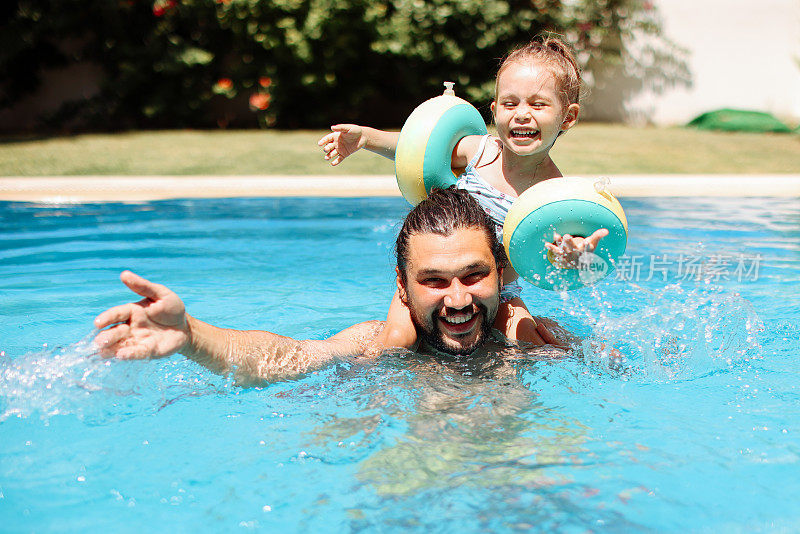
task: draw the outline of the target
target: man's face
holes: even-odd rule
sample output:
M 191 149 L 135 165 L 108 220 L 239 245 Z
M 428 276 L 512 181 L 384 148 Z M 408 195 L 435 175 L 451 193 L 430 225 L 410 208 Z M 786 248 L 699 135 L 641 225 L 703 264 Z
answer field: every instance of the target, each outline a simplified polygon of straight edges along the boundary
M 485 233 L 478 229 L 462 227 L 447 237 L 431 233 L 414 234 L 409 237 L 406 285 L 398 275 L 398 287 L 401 296 L 409 309 L 421 340 L 439 350 L 452 354 L 469 354 L 482 344 L 493 325 L 499 304 L 500 276 Z

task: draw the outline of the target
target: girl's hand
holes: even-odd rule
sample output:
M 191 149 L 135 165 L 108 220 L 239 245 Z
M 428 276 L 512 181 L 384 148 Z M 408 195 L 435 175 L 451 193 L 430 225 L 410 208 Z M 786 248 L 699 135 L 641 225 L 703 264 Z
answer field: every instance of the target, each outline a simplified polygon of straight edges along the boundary
M 581 255 L 585 252 L 593 252 L 596 248 L 601 238 L 605 237 L 609 233 L 607 229 L 601 228 L 588 237 L 584 238 L 566 234 L 562 236 L 558 233 L 554 233 L 554 242 L 544 244 L 548 251 L 552 256 L 552 260 L 555 265 L 560 268 L 565 268 L 574 269 L 578 268 L 578 262 Z
M 329 160 L 332 166 L 336 166 L 347 157 L 365 146 L 367 140 L 362 127 L 354 124 L 339 124 L 331 126 L 332 133 L 326 135 L 317 142 L 325 153 L 325 160 Z

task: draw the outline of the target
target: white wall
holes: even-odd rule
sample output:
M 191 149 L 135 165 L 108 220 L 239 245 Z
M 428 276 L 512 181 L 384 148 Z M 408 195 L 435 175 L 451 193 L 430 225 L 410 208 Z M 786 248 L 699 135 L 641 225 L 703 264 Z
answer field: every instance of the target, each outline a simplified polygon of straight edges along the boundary
M 687 61 L 691 77 L 691 87 L 676 85 L 659 89 L 641 80 L 640 74 L 631 75 L 630 64 L 624 73 L 612 72 L 598 80 L 598 86 L 587 102 L 587 114 L 590 118 L 665 125 L 682 124 L 703 112 L 726 107 L 771 112 L 794 127 L 800 121 L 800 0 L 655 0 L 654 4 L 661 18 L 664 35 L 680 46 L 689 50 Z M 633 55 L 647 42 L 634 42 Z

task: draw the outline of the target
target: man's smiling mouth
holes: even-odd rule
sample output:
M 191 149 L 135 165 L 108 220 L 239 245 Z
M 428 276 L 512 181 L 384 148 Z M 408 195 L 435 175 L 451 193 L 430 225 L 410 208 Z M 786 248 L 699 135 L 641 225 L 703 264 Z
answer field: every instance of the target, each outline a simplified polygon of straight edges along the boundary
M 471 311 L 445 315 L 439 317 L 443 324 L 443 328 L 452 335 L 461 335 L 472 331 L 478 321 L 480 315 L 479 311 Z
M 442 320 L 450 324 L 459 324 L 466 323 L 474 317 L 475 313 L 467 314 L 449 317 L 443 317 Z

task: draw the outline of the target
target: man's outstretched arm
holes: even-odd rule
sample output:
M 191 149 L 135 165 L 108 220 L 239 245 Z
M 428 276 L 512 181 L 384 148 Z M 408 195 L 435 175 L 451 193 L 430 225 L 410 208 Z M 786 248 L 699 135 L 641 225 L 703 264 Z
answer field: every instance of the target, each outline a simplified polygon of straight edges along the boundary
M 114 307 L 100 314 L 95 320 L 96 327 L 104 330 L 94 339 L 102 353 L 122 359 L 158 358 L 180 353 L 220 374 L 226 374 L 235 368 L 237 379 L 253 380 L 290 378 L 319 367 L 337 357 L 363 354 L 384 325 L 379 321 L 371 321 L 353 326 L 326 340 L 309 340 L 301 341 L 264 331 L 243 331 L 218 328 L 189 316 L 181 299 L 165 286 L 153 283 L 129 271 L 121 273 L 121 279 L 130 289 L 144 298 L 138 302 Z

